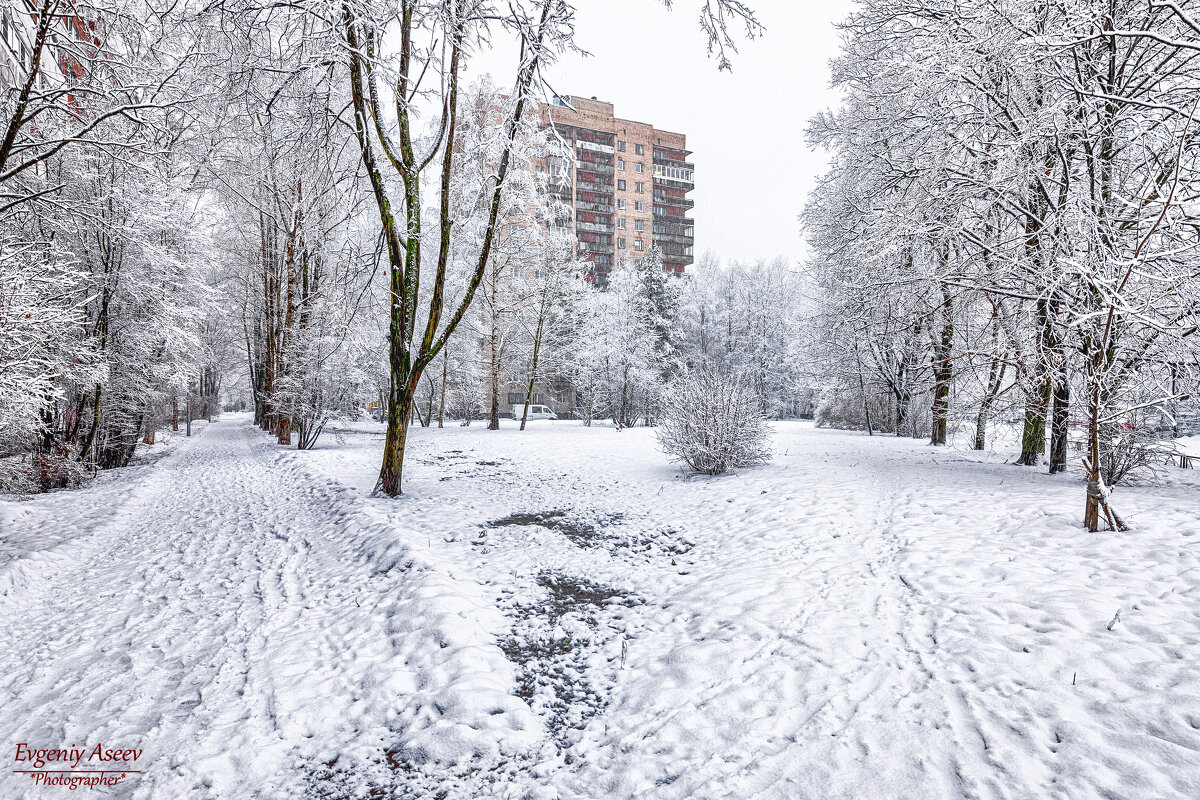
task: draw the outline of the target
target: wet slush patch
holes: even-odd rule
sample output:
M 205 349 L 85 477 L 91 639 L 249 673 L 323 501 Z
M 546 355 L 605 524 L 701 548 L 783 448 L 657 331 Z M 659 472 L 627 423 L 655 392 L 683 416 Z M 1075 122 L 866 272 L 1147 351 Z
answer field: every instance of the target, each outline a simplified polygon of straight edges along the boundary
M 574 543 L 583 547 L 593 547 L 612 537 L 604 532 L 624 518 L 624 514 L 616 513 L 602 514 L 589 518 L 562 510 L 551 510 L 540 512 L 518 512 L 488 523 L 488 527 L 519 526 L 528 526 L 535 525 L 561 533 Z
M 537 526 L 560 533 L 575 545 L 586 548 L 603 547 L 612 550 L 622 549 L 633 552 L 658 552 L 674 556 L 688 553 L 695 545 L 675 528 L 648 531 L 638 530 L 628 524 L 624 513 L 616 512 L 588 513 L 559 509 L 533 512 L 516 512 L 487 523 L 488 528 Z
M 585 578 L 560 575 L 544 571 L 537 578 L 537 584 L 547 590 L 547 600 L 540 605 L 540 612 L 556 622 L 568 613 L 575 613 L 589 621 L 594 621 L 597 610 L 611 604 L 630 606 L 643 604 L 643 601 L 622 590 L 590 581 Z
M 511 472 L 513 468 L 510 461 L 503 459 L 481 459 L 474 455 L 473 450 L 452 449 L 425 455 L 419 459 L 420 463 L 437 467 L 443 474 L 437 479 L 444 482 L 460 479 L 494 475 L 498 472 Z
M 514 602 L 511 613 L 516 619 L 511 634 L 498 643 L 506 656 L 516 666 L 517 694 L 545 719 L 547 727 L 558 747 L 569 748 L 590 719 L 600 713 L 606 705 L 605 696 L 612 680 L 589 668 L 589 663 L 599 651 L 609 647 L 619 634 L 606 612 L 642 604 L 643 600 L 619 588 L 594 582 L 582 577 L 543 572 L 535 580 L 545 595 L 533 603 Z

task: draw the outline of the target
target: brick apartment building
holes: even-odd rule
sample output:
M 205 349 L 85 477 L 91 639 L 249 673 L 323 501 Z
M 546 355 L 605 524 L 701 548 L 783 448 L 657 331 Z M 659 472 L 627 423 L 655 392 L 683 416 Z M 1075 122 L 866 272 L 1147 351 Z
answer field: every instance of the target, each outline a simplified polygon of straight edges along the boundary
M 609 274 L 622 257 L 639 258 L 657 246 L 661 252 L 665 272 L 682 275 L 693 261 L 694 227 L 686 212 L 695 204 L 685 196 L 693 187 L 694 170 L 684 135 L 655 128 L 649 124 L 615 117 L 613 103 L 570 95 L 538 107 L 542 127 L 552 127 L 573 151 L 574 159 L 548 158 L 539 168 L 550 172 L 549 191 L 569 212 L 556 217 L 550 225 L 573 235 L 577 257 L 592 263 L 591 279 L 603 287 Z M 538 380 L 531 402 L 546 405 L 562 417 L 573 415 L 577 393 L 568 381 L 547 376 Z M 526 400 L 527 385 L 521 375 L 511 375 L 501 380 L 500 413 L 506 417 Z
M 77 3 L 72 0 L 52 10 L 44 47 L 39 59 L 39 87 L 62 86 L 67 79 L 82 82 L 87 78 L 86 60 L 95 57 L 101 41 L 100 18 L 94 10 L 82 11 Z M 0 8 L 0 83 L 11 89 L 19 88 L 26 81 L 32 64 L 39 25 L 45 20 L 28 0 L 19 0 Z M 74 104 L 73 97 L 67 96 L 68 103 Z
M 688 159 L 685 135 L 654 128 L 651 124 L 614 117 L 614 104 L 592 98 L 560 97 L 538 109 L 543 125 L 552 127 L 575 151 L 574 165 L 561 159 L 549 159 L 546 166 L 557 180 L 551 182 L 551 192 L 573 211 L 568 225 L 573 226 L 578 256 L 592 263 L 594 279 L 603 286 L 610 271 L 621 257 L 639 258 L 656 245 L 662 253 L 665 271 L 682 275 L 693 261 L 694 226 L 686 211 L 695 205 L 685 196 L 694 186 L 694 166 Z

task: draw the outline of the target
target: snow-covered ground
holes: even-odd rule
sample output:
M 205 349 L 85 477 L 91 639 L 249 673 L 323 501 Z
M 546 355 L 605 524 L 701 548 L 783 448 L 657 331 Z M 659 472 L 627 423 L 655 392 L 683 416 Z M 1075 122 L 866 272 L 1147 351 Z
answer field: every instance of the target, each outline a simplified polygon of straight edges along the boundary
M 1079 479 L 1005 465 L 1001 456 L 928 448 L 923 442 L 778 424 L 773 464 L 717 478 L 689 478 L 667 463 L 647 429 L 586 428 L 571 422 L 411 431 L 405 496 L 396 502 L 370 497 L 382 444 L 380 427 L 363 423 L 327 433 L 315 452 L 287 451 L 234 415 L 171 447 L 155 462 L 109 475 L 81 490 L 0 504 L 0 744 L 142 747 L 135 768 L 107 796 L 158 798 L 440 797 L 455 798 L 1200 798 L 1200 471 L 1173 470 L 1164 485 L 1118 489 L 1113 501 L 1135 530 L 1091 535 L 1080 527 L 1083 495 Z M 0 775 L 0 797 L 59 797 L 65 789 L 35 789 L 27 774 Z

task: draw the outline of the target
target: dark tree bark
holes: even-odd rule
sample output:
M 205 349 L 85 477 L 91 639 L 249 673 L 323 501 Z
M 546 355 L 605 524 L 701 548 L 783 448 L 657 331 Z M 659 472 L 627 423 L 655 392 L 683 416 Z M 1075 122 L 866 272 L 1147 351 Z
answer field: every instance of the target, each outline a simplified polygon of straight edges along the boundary
M 440 394 L 438 414 L 438 428 L 443 428 L 444 418 L 446 391 L 446 387 L 448 376 L 448 350 L 443 350 L 443 372 L 440 390 Z
M 1038 299 L 1036 315 L 1038 327 L 1034 382 L 1027 397 L 1024 426 L 1022 436 L 1022 452 L 1015 463 L 1025 466 L 1037 466 L 1046 450 L 1046 423 L 1052 395 L 1052 375 L 1049 365 L 1054 349 L 1052 325 L 1049 301 Z
M 949 400 L 953 376 L 952 351 L 954 333 L 953 302 L 948 285 L 942 284 L 941 288 L 943 300 L 941 307 L 943 323 L 939 336 L 932 337 L 933 351 L 934 356 L 932 366 L 935 382 L 932 406 L 932 418 L 931 445 L 943 445 L 947 444 Z
M 1069 427 L 1070 387 L 1065 365 L 1060 367 L 1056 375 L 1053 393 L 1049 474 L 1065 472 L 1067 465 L 1067 451 Z

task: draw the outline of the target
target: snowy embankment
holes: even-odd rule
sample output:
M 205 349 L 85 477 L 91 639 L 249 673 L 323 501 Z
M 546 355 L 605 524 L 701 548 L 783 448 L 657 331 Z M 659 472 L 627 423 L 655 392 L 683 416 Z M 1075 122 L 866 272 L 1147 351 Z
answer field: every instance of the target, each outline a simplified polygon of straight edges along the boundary
M 1089 534 L 1079 526 L 1084 492 L 1078 479 L 1002 464 L 1002 457 L 930 448 L 920 442 L 780 424 L 772 464 L 719 478 L 689 478 L 668 465 L 646 429 L 585 428 L 573 422 L 535 423 L 528 430 L 412 429 L 403 499 L 370 498 L 382 445 L 381 428 L 364 424 L 329 433 L 312 453 L 279 449 L 239 420 L 229 420 L 133 478 L 1 507 L 28 530 L 60 519 L 77 520 L 69 562 L 43 562 L 0 597 L 0 739 L 59 745 L 102 740 L 146 748 L 144 773 L 120 790 L 138 797 L 364 797 L 373 791 L 400 796 L 580 798 L 1193 798 L 1200 795 L 1200 471 L 1174 470 L 1163 487 L 1118 488 L 1114 499 L 1133 532 Z M 5 775 L 3 797 L 31 791 Z

